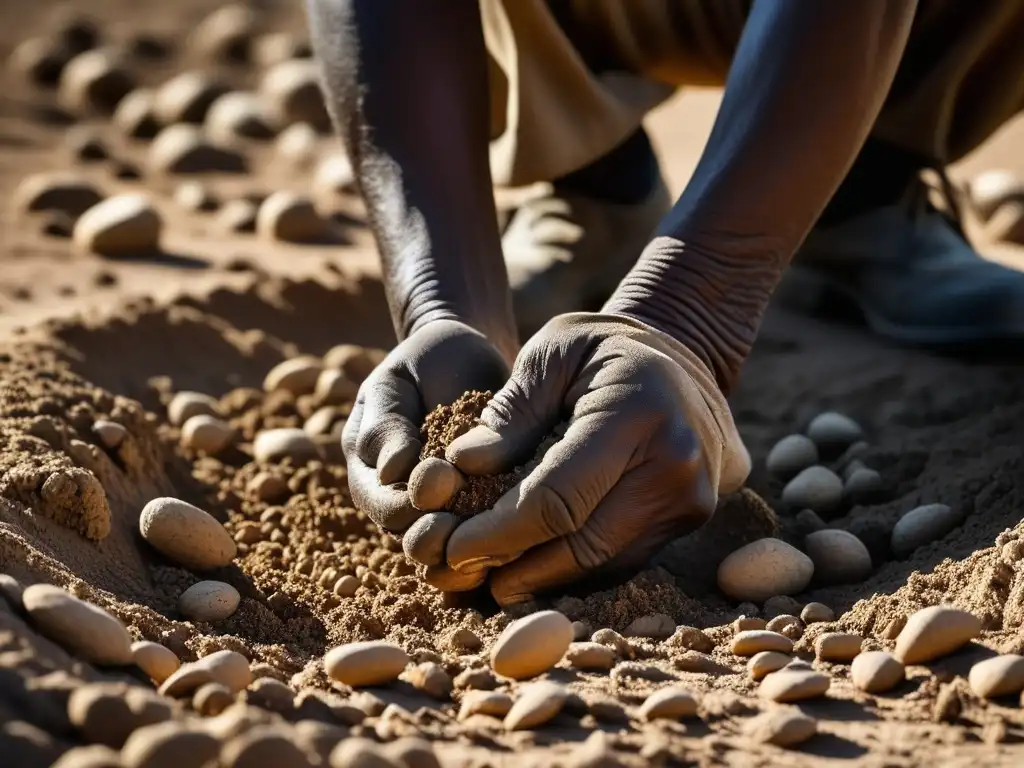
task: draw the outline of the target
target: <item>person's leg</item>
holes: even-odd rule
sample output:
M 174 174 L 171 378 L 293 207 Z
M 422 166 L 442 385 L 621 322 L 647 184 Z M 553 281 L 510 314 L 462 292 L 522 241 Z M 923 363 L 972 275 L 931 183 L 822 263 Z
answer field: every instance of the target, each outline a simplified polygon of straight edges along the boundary
M 953 0 L 922 0 L 908 46 L 888 99 L 867 144 L 797 256 L 780 289 L 780 298 L 811 310 L 837 306 L 837 298 L 853 302 L 876 332 L 903 342 L 939 347 L 1024 338 L 1024 273 L 982 259 L 963 235 L 958 197 L 945 177 L 945 166 L 971 151 L 1024 107 L 1024 0 L 964 3 Z M 931 169 L 942 183 L 932 189 L 945 199 L 940 211 L 932 204 L 921 172 Z

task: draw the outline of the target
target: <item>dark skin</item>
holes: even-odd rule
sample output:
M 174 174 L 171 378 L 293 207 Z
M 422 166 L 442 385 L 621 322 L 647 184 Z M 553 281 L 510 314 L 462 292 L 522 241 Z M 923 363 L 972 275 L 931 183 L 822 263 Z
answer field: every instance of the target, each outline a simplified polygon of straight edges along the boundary
M 329 105 L 353 163 L 380 251 L 393 321 L 401 343 L 364 385 L 343 439 L 354 500 L 385 528 L 400 533 L 420 514 L 393 483 L 406 480 L 420 453 L 419 426 L 426 412 L 470 388 L 498 391 L 478 427 L 452 444 L 447 457 L 469 475 L 501 471 L 524 459 L 555 424 L 569 419 L 569 433 L 534 472 L 493 508 L 457 529 L 447 545 L 447 565 L 427 576 L 444 589 L 473 589 L 491 575 L 491 591 L 502 604 L 517 602 L 595 571 L 635 567 L 666 541 L 697 526 L 712 513 L 717 495 L 742 482 L 749 461 L 723 404 L 756 337 L 764 309 L 784 269 L 851 165 L 878 114 L 906 43 L 917 3 L 907 0 L 822 3 L 817 0 L 756 1 L 735 56 L 715 127 L 688 187 L 601 313 L 564 316 L 545 326 L 519 354 L 488 169 L 489 110 L 486 55 L 477 3 L 464 0 L 309 0 L 315 50 L 324 66 Z

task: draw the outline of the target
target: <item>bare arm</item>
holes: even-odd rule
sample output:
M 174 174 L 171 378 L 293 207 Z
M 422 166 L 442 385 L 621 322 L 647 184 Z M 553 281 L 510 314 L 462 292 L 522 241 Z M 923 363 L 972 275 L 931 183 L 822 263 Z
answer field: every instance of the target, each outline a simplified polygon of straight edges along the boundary
M 324 69 L 329 108 L 351 158 L 380 252 L 393 321 L 400 340 L 437 318 L 459 320 L 481 331 L 511 360 L 517 343 L 493 200 L 488 153 L 489 127 L 488 70 L 478 3 L 465 0 L 308 0 L 314 47 Z
M 848 170 L 871 129 L 890 86 L 907 40 L 916 5 L 913 0 L 876 0 L 825 2 L 814 0 L 759 0 L 754 6 L 733 62 L 723 100 L 708 144 L 688 186 L 641 259 L 606 306 L 606 311 L 631 315 L 660 328 L 693 349 L 711 366 L 721 387 L 728 392 L 753 343 L 765 308 L 783 270 Z

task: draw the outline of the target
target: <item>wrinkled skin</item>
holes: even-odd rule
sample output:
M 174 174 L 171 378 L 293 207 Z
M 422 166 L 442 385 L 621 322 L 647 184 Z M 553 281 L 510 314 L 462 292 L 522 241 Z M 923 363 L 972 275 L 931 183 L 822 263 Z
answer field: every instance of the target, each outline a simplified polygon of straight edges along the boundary
M 507 380 L 508 368 L 503 357 L 482 334 L 459 322 L 439 319 L 414 332 L 394 349 L 361 386 L 352 412 L 343 432 L 342 443 L 348 466 L 349 484 L 354 505 L 363 510 L 382 528 L 393 533 L 401 533 L 423 513 L 412 506 L 404 485 L 394 485 L 405 481 L 418 460 L 421 448 L 420 427 L 427 414 L 439 404 L 450 404 L 468 389 L 497 390 Z
M 509 382 L 498 392 L 481 417 L 482 424 L 452 442 L 446 457 L 468 475 L 505 472 L 530 458 L 541 441 L 560 423 L 567 422 L 564 437 L 545 454 L 540 464 L 493 507 L 461 524 L 448 540 L 448 565 L 474 586 L 489 568 L 492 595 L 503 605 L 531 599 L 538 592 L 574 581 L 593 571 L 626 572 L 638 568 L 665 543 L 702 525 L 714 511 L 720 486 L 726 491 L 739 487 L 749 471 L 749 459 L 712 377 L 700 361 L 665 335 L 631 318 L 580 312 L 554 319 L 535 335 L 518 356 Z

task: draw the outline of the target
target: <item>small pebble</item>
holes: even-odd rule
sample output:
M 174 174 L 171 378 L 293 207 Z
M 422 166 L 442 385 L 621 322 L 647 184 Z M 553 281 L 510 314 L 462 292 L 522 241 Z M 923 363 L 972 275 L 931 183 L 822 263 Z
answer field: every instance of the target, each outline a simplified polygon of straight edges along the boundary
M 423 738 L 406 736 L 389 743 L 385 746 L 384 751 L 393 764 L 405 768 L 442 768 L 430 742 Z
M 154 139 L 149 149 L 148 164 L 153 171 L 163 174 L 242 173 L 248 171 L 248 163 L 244 155 L 235 150 L 213 144 L 198 127 L 182 123 L 177 123 L 164 128 Z
M 667 639 L 672 635 L 676 628 L 674 620 L 665 614 L 658 613 L 642 616 L 636 619 L 627 626 L 623 633 L 627 637 L 644 637 L 659 640 Z
M 861 652 L 863 640 L 859 635 L 851 633 L 834 632 L 820 635 L 815 642 L 815 653 L 818 660 L 843 663 L 851 661 Z
M 309 199 L 295 193 L 280 190 L 273 193 L 259 206 L 256 223 L 256 233 L 265 240 L 275 242 L 307 243 L 321 241 L 331 233 L 327 220 L 321 216 Z
M 328 763 L 331 768 L 398 768 L 384 753 L 384 747 L 366 738 L 358 737 L 351 737 L 340 741 L 330 754 Z
M 774 651 L 761 651 L 752 656 L 748 662 L 747 669 L 749 676 L 756 681 L 763 679 L 766 675 L 779 670 L 787 666 L 793 660 L 790 656 L 786 654 Z
M 799 593 L 807 587 L 814 573 L 814 565 L 810 558 L 789 544 L 774 538 L 764 538 L 743 546 L 726 557 L 719 566 L 717 575 L 719 588 L 729 597 L 738 601 L 761 602 L 773 596 Z
M 835 473 L 823 466 L 816 465 L 803 470 L 787 483 L 782 492 L 782 503 L 789 508 L 796 510 L 807 508 L 821 515 L 827 515 L 836 511 L 841 505 L 843 497 L 843 482 Z
M 248 660 L 236 651 L 222 650 L 213 653 L 194 662 L 184 665 L 164 681 L 159 690 L 162 695 L 173 697 L 189 696 L 202 685 L 211 682 L 217 682 L 228 688 L 234 694 L 246 688 L 252 680 L 252 675 Z
M 765 600 L 763 608 L 763 614 L 769 620 L 783 614 L 794 615 L 799 615 L 803 605 L 793 598 L 787 595 L 775 595 Z
M 226 85 L 217 79 L 203 72 L 195 71 L 187 71 L 175 75 L 157 90 L 154 97 L 154 112 L 157 119 L 163 126 L 178 123 L 202 124 L 212 104 L 228 91 Z
M 261 431 L 257 435 L 253 445 L 253 454 L 256 461 L 263 464 L 279 461 L 290 457 L 295 464 L 302 464 L 319 456 L 317 444 L 302 428 L 285 427 Z
M 202 571 L 227 566 L 237 554 L 236 546 L 231 536 L 217 520 L 204 511 L 184 501 L 168 497 L 159 497 L 147 503 L 139 516 L 139 525 L 142 536 L 148 543 L 173 562 L 189 569 Z
M 583 670 L 610 670 L 615 663 L 615 653 L 612 648 L 598 643 L 590 642 L 573 642 L 565 654 L 565 659 L 572 668 Z
M 346 575 L 339 578 L 335 584 L 332 591 L 340 597 L 351 597 L 355 595 L 361 585 L 360 581 L 355 577 L 350 575 Z
M 826 622 L 830 622 L 835 620 L 835 615 L 831 608 L 819 602 L 812 602 L 805 605 L 800 615 L 801 620 L 806 624 Z
M 677 720 L 696 716 L 698 707 L 697 700 L 691 692 L 680 687 L 670 686 L 655 691 L 649 695 L 639 709 L 640 717 L 647 721 L 662 719 Z
M 793 708 L 781 708 L 763 713 L 750 720 L 746 725 L 744 731 L 754 741 L 782 747 L 795 746 L 813 737 L 817 732 L 817 721 Z
M 461 472 L 453 465 L 442 458 L 432 457 L 419 462 L 409 476 L 409 495 L 413 506 L 421 510 L 441 510 L 460 491 L 465 487 L 466 481 Z
M 180 391 L 174 395 L 167 407 L 168 419 L 172 425 L 181 426 L 192 416 L 203 414 L 214 416 L 218 415 L 219 405 L 216 399 L 202 393 L 187 391 Z
M 506 627 L 493 646 L 490 655 L 492 668 L 500 675 L 516 679 L 524 679 L 542 674 L 559 662 L 572 642 L 573 634 L 570 621 L 561 613 L 549 610 L 535 613 L 514 621 Z
M 566 701 L 567 692 L 563 686 L 548 682 L 538 682 L 524 686 L 503 721 L 504 729 L 512 731 L 533 729 L 548 722 L 558 715 Z
M 320 200 L 331 200 L 340 195 L 353 193 L 355 189 L 355 177 L 349 158 L 343 154 L 335 154 L 327 157 L 320 162 L 314 172 L 311 187 L 311 193 L 314 198 Z
M 63 69 L 60 78 L 58 98 L 62 106 L 73 113 L 80 114 L 98 113 L 110 115 L 114 112 L 118 104 L 135 86 L 134 78 L 124 67 L 119 57 L 112 50 L 98 49 L 84 52 L 71 59 Z
M 876 498 L 884 486 L 881 476 L 877 471 L 865 467 L 861 467 L 850 473 L 844 482 L 844 496 L 854 503 L 864 503 Z
M 192 180 L 184 182 L 177 187 L 174 194 L 174 201 L 184 210 L 190 212 L 206 212 L 216 210 L 219 206 L 219 200 L 206 185 L 199 181 Z
M 6 600 L 10 607 L 19 613 L 24 611 L 23 596 L 24 589 L 20 583 L 13 577 L 8 574 L 0 573 L 0 599 Z
M 218 715 L 234 702 L 235 698 L 231 691 L 224 685 L 215 682 L 211 682 L 203 685 L 198 688 L 192 698 L 192 706 L 194 710 L 204 717 L 212 717 Z
M 358 392 L 358 384 L 347 378 L 343 372 L 336 369 L 324 369 L 318 377 L 314 391 L 317 401 L 322 404 L 330 404 L 339 405 L 354 402 Z
M 924 663 L 956 651 L 981 633 L 981 621 L 971 613 L 948 606 L 929 606 L 918 611 L 911 616 L 897 638 L 894 656 L 906 665 Z
M 857 423 L 845 415 L 834 412 L 825 412 L 815 417 L 808 426 L 806 431 L 807 435 L 818 447 L 825 454 L 835 454 L 842 451 L 852 444 L 862 439 L 863 431 Z
M 261 68 L 265 69 L 286 60 L 301 58 L 309 58 L 311 53 L 309 43 L 286 32 L 275 32 L 262 35 L 255 41 L 254 56 L 257 63 Z
M 494 690 L 499 685 L 496 677 L 490 669 L 483 667 L 471 667 L 458 674 L 453 681 L 457 689 L 469 689 L 489 691 Z
M 793 641 L 784 635 L 766 630 L 750 630 L 736 633 L 731 641 L 730 648 L 732 653 L 738 656 L 752 656 L 763 651 L 774 651 L 785 654 L 790 654 L 793 649 Z
M 290 492 L 285 479 L 271 472 L 264 471 L 256 474 L 248 482 L 246 486 L 247 492 L 254 495 L 260 501 L 271 503 L 279 501 L 288 496 Z
M 419 690 L 436 699 L 444 701 L 449 700 L 453 689 L 453 682 L 451 676 L 437 663 L 428 661 L 416 665 L 406 670 L 402 677 Z
M 121 757 L 124 768 L 173 768 L 177 766 L 200 766 L 213 763 L 217 757 L 220 745 L 215 737 L 196 726 L 173 720 L 140 728 L 134 731 L 122 748 Z
M 803 435 L 795 434 L 782 438 L 770 451 L 766 460 L 766 465 L 769 472 L 784 479 L 788 479 L 807 468 L 817 464 L 819 459 L 817 447 L 811 439 Z
M 311 59 L 290 59 L 270 67 L 265 73 L 259 85 L 259 92 L 275 121 L 282 126 L 289 126 L 295 123 L 307 123 L 322 134 L 331 130 L 331 124 L 320 86 L 318 64 Z
M 47 37 L 28 38 L 18 44 L 8 60 L 8 67 L 33 84 L 44 87 L 51 87 L 57 84 L 70 57 L 68 51 L 58 42 Z
M 202 414 L 189 418 L 182 427 L 181 434 L 181 442 L 186 448 L 212 456 L 216 456 L 232 445 L 235 437 L 235 430 L 227 422 L 214 416 Z
M 804 550 L 813 562 L 815 580 L 822 584 L 830 585 L 856 583 L 864 580 L 871 574 L 873 566 L 870 554 L 865 546 L 857 536 L 844 530 L 834 529 L 826 529 L 806 535 L 804 542 Z
M 706 633 L 696 627 L 679 625 L 665 643 L 670 646 L 704 653 L 711 653 L 716 645 Z
M 967 511 L 963 508 L 955 508 L 942 504 L 928 504 L 914 509 L 901 516 L 892 531 L 890 547 L 897 558 L 905 558 L 919 547 L 942 538 L 963 523 Z
M 876 694 L 887 692 L 905 679 L 905 670 L 903 664 L 886 651 L 867 651 L 861 653 L 854 658 L 850 671 L 850 679 L 857 688 L 866 692 Z
M 317 157 L 319 138 L 315 130 L 306 123 L 297 123 L 287 128 L 278 135 L 274 145 L 275 152 L 282 160 L 296 169 L 308 172 L 309 167 L 314 163 Z
M 448 639 L 448 643 L 451 648 L 458 653 L 474 653 L 480 650 L 483 646 L 483 642 L 477 634 L 477 633 L 465 627 L 459 627 L 452 632 Z
M 789 666 L 783 669 L 768 675 L 762 680 L 759 690 L 760 696 L 777 702 L 784 703 L 806 700 L 823 696 L 830 686 L 830 680 L 829 676 L 810 669 L 800 669 Z
M 1017 694 L 1024 690 L 1024 657 L 1016 654 L 1005 654 L 981 661 L 973 665 L 969 674 L 969 684 L 974 693 L 983 698 L 993 698 L 1013 694 Z
M 93 423 L 92 429 L 104 447 L 110 450 L 116 450 L 124 441 L 128 434 L 127 429 L 122 425 L 114 421 L 99 419 Z
M 734 634 L 747 631 L 758 630 L 763 630 L 767 628 L 767 623 L 765 619 L 759 617 L 742 615 L 737 618 L 732 624 Z
M 146 194 L 123 194 L 111 197 L 89 209 L 76 221 L 72 236 L 75 245 L 80 251 L 115 258 L 148 255 L 159 251 L 163 220 Z
M 19 183 L 13 194 L 13 207 L 22 214 L 49 211 L 66 213 L 75 220 L 83 213 L 104 200 L 101 190 L 89 181 L 69 173 L 39 173 L 28 176 Z
M 227 201 L 217 214 L 216 223 L 221 230 L 228 233 L 255 233 L 258 206 L 250 200 L 242 199 Z
M 974 177 L 969 183 L 969 198 L 978 216 L 983 222 L 988 220 L 1002 205 L 1009 201 L 1024 200 L 1024 183 L 1013 171 L 998 169 L 984 171 Z
M 403 535 L 402 540 L 403 552 L 413 561 L 429 566 L 441 565 L 445 560 L 445 549 L 448 539 L 460 521 L 455 515 L 448 512 L 428 512 L 416 520 Z
M 238 91 L 224 94 L 214 101 L 206 114 L 205 125 L 207 134 L 213 140 L 225 146 L 229 146 L 240 139 L 270 139 L 274 133 L 271 119 L 261 99 L 254 93 Z
M 113 125 L 123 134 L 131 139 L 146 140 L 154 138 L 160 130 L 160 126 L 156 118 L 154 106 L 155 92 L 149 89 L 136 89 L 127 95 L 119 102 L 112 118 Z
M 345 644 L 330 650 L 324 658 L 325 669 L 329 677 L 337 681 L 353 687 L 362 687 L 384 685 L 396 680 L 411 660 L 404 650 L 396 645 L 382 641 L 368 641 Z
M 370 375 L 378 363 L 384 359 L 384 353 L 380 350 L 370 350 L 362 346 L 351 344 L 340 344 L 330 349 L 323 357 L 324 367 L 340 370 L 351 380 L 360 385 Z
M 24 589 L 22 596 L 23 605 L 34 625 L 39 632 L 62 647 L 85 660 L 98 665 L 115 666 L 132 664 L 131 639 L 125 626 L 106 611 L 92 604 L 75 597 L 64 590 L 48 584 L 34 584 Z
M 811 533 L 822 530 L 826 528 L 826 524 L 817 513 L 809 509 L 804 509 L 797 513 L 794 519 L 796 526 L 796 532 L 805 536 Z
M 768 621 L 765 628 L 769 631 L 789 635 L 784 631 L 789 627 L 796 625 L 802 632 L 803 624 L 797 616 L 790 614 L 781 614 Z
M 149 641 L 139 641 L 131 644 L 131 649 L 134 663 L 154 681 L 157 685 L 161 684 L 180 667 L 180 661 L 174 653 L 163 645 Z
M 248 62 L 251 57 L 254 40 L 257 32 L 258 24 L 255 12 L 248 5 L 240 3 L 224 4 L 208 15 L 192 32 L 188 40 L 189 47 L 211 63 L 240 64 Z
M 262 677 L 255 680 L 250 684 L 246 697 L 247 701 L 263 709 L 284 714 L 293 711 L 296 694 L 295 690 L 285 683 L 272 677 Z
M 225 620 L 234 614 L 240 602 L 240 594 L 233 586 L 219 581 L 200 581 L 187 589 L 179 597 L 178 604 L 179 612 L 189 620 L 204 622 L 215 622 Z
M 66 751 L 50 768 L 123 768 L 119 753 L 109 747 L 97 744 L 87 746 L 75 747 Z

